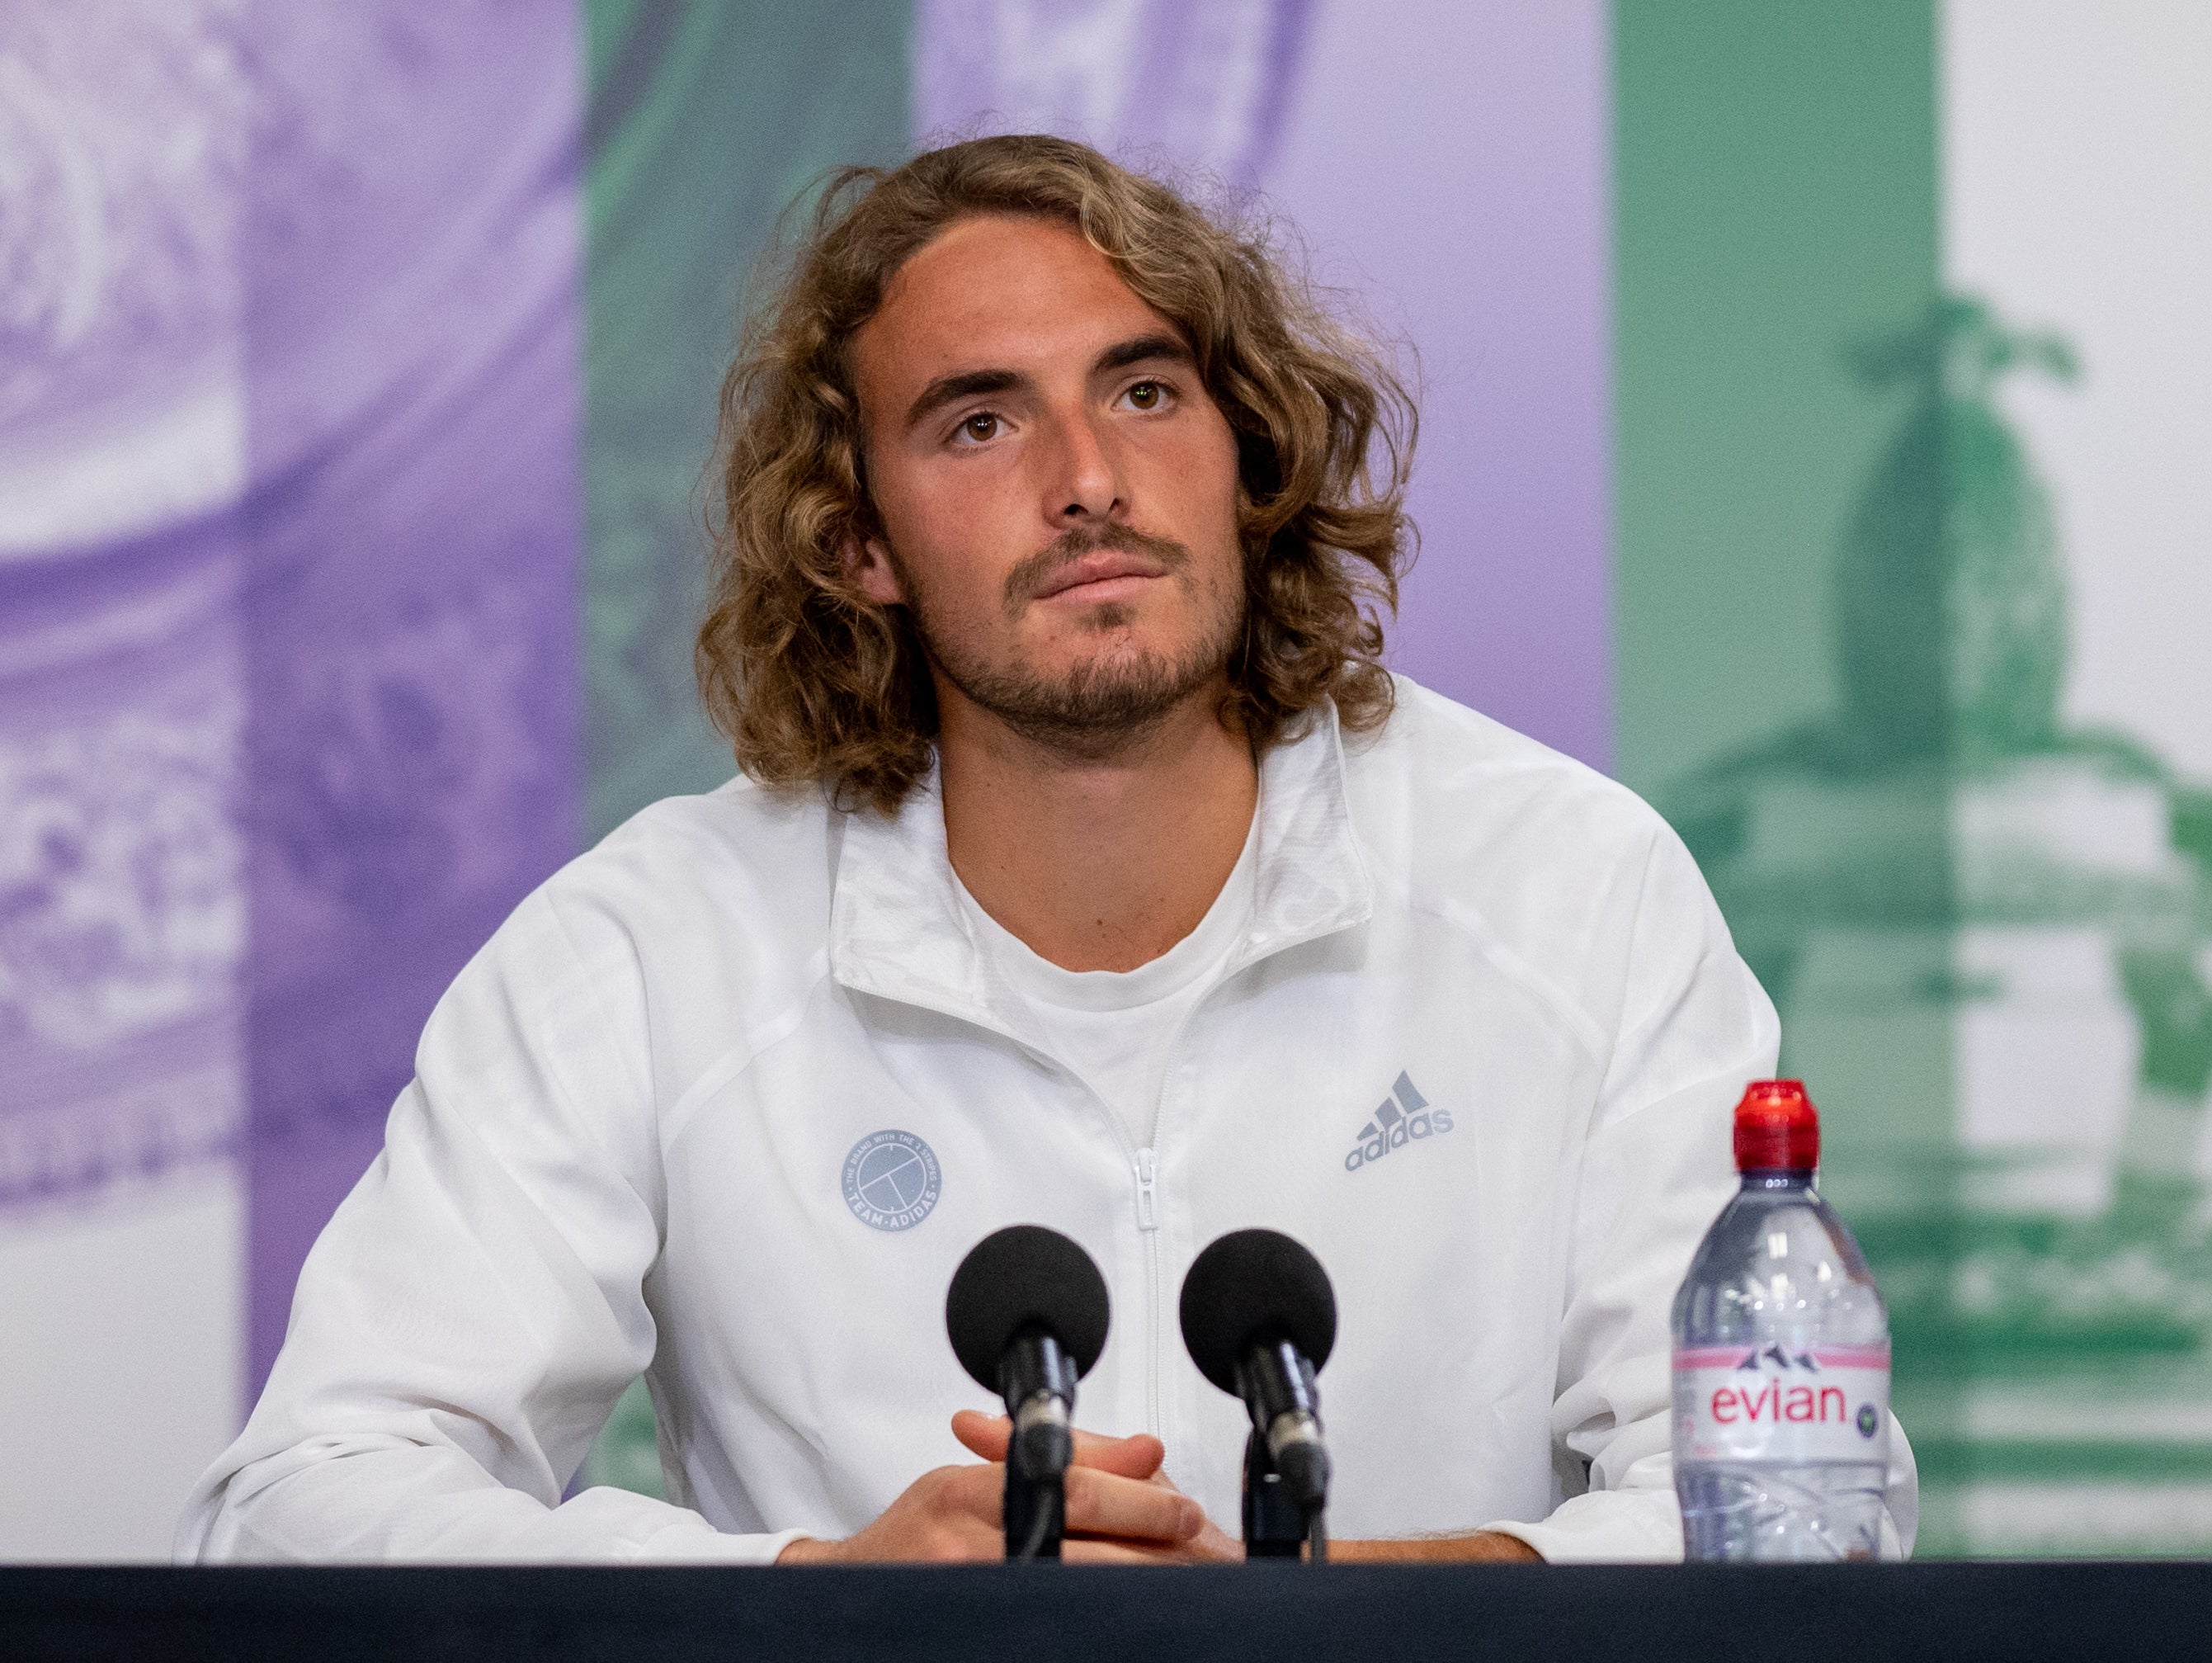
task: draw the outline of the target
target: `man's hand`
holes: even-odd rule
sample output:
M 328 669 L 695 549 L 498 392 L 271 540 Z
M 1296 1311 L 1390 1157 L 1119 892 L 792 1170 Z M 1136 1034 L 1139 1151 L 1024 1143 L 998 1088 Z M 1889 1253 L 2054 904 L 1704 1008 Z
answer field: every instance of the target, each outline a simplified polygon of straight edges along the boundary
M 1329 1556 L 1333 1562 L 1542 1562 L 1541 1556 L 1518 1538 L 1500 1532 L 1483 1532 L 1467 1535 L 1352 1540 L 1330 1543 Z M 1076 1432 L 1076 1464 L 1098 1465 L 1173 1491 L 1172 1483 L 1158 1469 L 1164 1451 L 1158 1440 L 1146 1435 L 1112 1441 L 1079 1431 Z M 1009 1419 L 961 1410 L 953 1419 L 954 1434 L 965 1447 L 989 1461 L 1003 1461 L 1011 1437 Z M 1242 1541 L 1229 1537 L 1208 1518 L 1202 1532 L 1175 1556 L 1180 1559 L 1242 1561 L 1245 1555 Z
M 1149 1434 L 1115 1439 L 1076 1430 L 1073 1462 L 1066 1476 L 1063 1558 L 1074 1562 L 1192 1562 L 1242 1560 L 1242 1543 L 1228 1536 L 1160 1472 L 1164 1447 Z M 1003 1558 L 1003 1464 L 1012 1434 L 1008 1419 L 963 1410 L 951 1419 L 955 1438 L 989 1465 L 939 1467 L 915 1480 L 872 1526 L 841 1542 L 799 1538 L 779 1556 L 779 1563 L 997 1561 Z M 1337 1541 L 1329 1545 L 1334 1562 L 1540 1562 L 1541 1556 L 1516 1538 L 1490 1532 L 1468 1536 Z
M 1212 1525 L 1196 1502 L 1179 1493 L 1158 1471 L 1164 1451 L 1158 1440 L 1145 1435 L 1114 1440 L 1077 1431 L 1073 1464 L 1066 1476 L 1065 1560 L 1076 1562 L 1154 1562 L 1240 1556 L 1236 1544 Z M 1003 1558 L 1003 1461 L 1011 1432 L 1008 1420 L 963 1410 L 951 1422 L 955 1437 L 991 1465 L 940 1467 L 917 1478 L 873 1523 L 852 1538 L 833 1542 L 799 1538 L 783 1550 L 779 1563 L 987 1561 Z
M 1074 1465 L 1100 1467 L 1145 1483 L 1170 1495 L 1182 1495 L 1160 1469 L 1165 1450 L 1158 1439 L 1145 1434 L 1121 1439 L 1107 1439 L 1079 1430 L 1075 1431 Z M 1012 1430 L 1009 1418 L 963 1410 L 954 1416 L 951 1428 L 957 1438 L 974 1453 L 993 1462 L 1004 1462 Z M 1189 1503 L 1203 1526 L 1195 1535 L 1184 1540 L 1170 1556 L 1181 1562 L 1242 1560 L 1242 1543 L 1227 1536 L 1193 1501 Z M 1083 1528 L 1073 1518 L 1072 1489 L 1066 1533 L 1071 1539 Z
M 1540 1554 L 1518 1538 L 1497 1532 L 1480 1532 L 1470 1535 L 1337 1541 L 1328 1544 L 1330 1562 L 1543 1562 Z

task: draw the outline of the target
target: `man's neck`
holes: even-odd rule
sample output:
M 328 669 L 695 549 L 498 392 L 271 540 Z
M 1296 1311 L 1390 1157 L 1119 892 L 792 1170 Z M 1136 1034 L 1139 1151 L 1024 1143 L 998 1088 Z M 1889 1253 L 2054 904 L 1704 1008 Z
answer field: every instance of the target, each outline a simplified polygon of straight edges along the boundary
M 939 744 L 949 857 L 967 890 L 992 917 L 1047 960 L 1071 971 L 1128 971 L 1158 958 L 1194 929 L 1221 892 L 1245 844 L 1257 800 L 1257 769 L 1247 741 L 1221 727 L 1211 691 L 1171 713 L 1127 751 L 1106 759 L 1075 758 L 1023 735 L 956 695 L 945 702 Z

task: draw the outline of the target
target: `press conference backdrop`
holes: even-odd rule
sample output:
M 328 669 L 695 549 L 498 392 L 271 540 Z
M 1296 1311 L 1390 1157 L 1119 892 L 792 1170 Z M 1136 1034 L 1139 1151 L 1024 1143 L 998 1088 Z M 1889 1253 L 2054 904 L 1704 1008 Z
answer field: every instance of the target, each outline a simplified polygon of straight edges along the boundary
M 2148 1553 L 2212 1550 L 2212 11 L 2191 0 L 846 0 L 838 4 L 15 0 L 0 12 L 0 1556 L 159 1556 L 189 1481 L 234 1431 L 280 1341 L 301 1257 L 374 1149 L 422 1017 L 452 974 L 532 884 L 647 801 L 727 777 L 690 691 L 688 632 L 700 590 L 699 476 L 743 277 L 782 204 L 831 163 L 895 161 L 928 136 L 1049 127 L 1199 178 L 1295 224 L 1318 277 L 1419 358 L 1426 417 L 1414 500 L 1424 548 L 1393 640 L 1400 668 L 1619 776 L 1659 803 L 1696 850 L 1827 1117 L 1830 1191 L 1860 1229 L 1894 1312 L 1898 1403 L 1923 1463 L 1926 1554 Z M 633 1396 L 592 1459 L 595 1480 L 656 1484 L 649 1411 Z

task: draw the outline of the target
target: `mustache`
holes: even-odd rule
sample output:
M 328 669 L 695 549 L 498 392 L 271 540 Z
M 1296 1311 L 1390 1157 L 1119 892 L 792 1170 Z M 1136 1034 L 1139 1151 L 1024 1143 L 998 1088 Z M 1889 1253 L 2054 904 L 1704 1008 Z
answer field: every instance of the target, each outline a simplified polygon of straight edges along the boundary
M 1107 549 L 1148 557 L 1158 562 L 1168 574 L 1177 574 L 1189 563 L 1189 549 L 1181 542 L 1146 533 L 1128 527 L 1109 523 L 1102 527 L 1073 528 L 1021 562 L 1007 575 L 1003 589 L 1005 608 L 1009 616 L 1016 615 L 1030 601 L 1036 598 L 1064 567 L 1088 555 Z

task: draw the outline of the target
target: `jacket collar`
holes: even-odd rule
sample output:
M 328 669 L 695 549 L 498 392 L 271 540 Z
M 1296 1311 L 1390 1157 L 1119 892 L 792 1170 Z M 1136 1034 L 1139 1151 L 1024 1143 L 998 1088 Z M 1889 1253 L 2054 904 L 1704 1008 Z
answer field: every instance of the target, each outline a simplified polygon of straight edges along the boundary
M 949 860 L 938 775 L 933 768 L 892 817 L 860 810 L 846 815 L 834 882 L 830 936 L 830 972 L 847 988 L 952 1014 L 1035 1044 L 1026 1006 L 1018 994 L 1000 982 L 958 899 Z M 1228 961 L 1231 973 L 1277 953 L 1364 922 L 1373 912 L 1372 884 L 1352 826 L 1340 733 L 1334 706 L 1325 704 L 1298 737 L 1273 746 L 1261 762 L 1254 917 L 1244 941 Z

